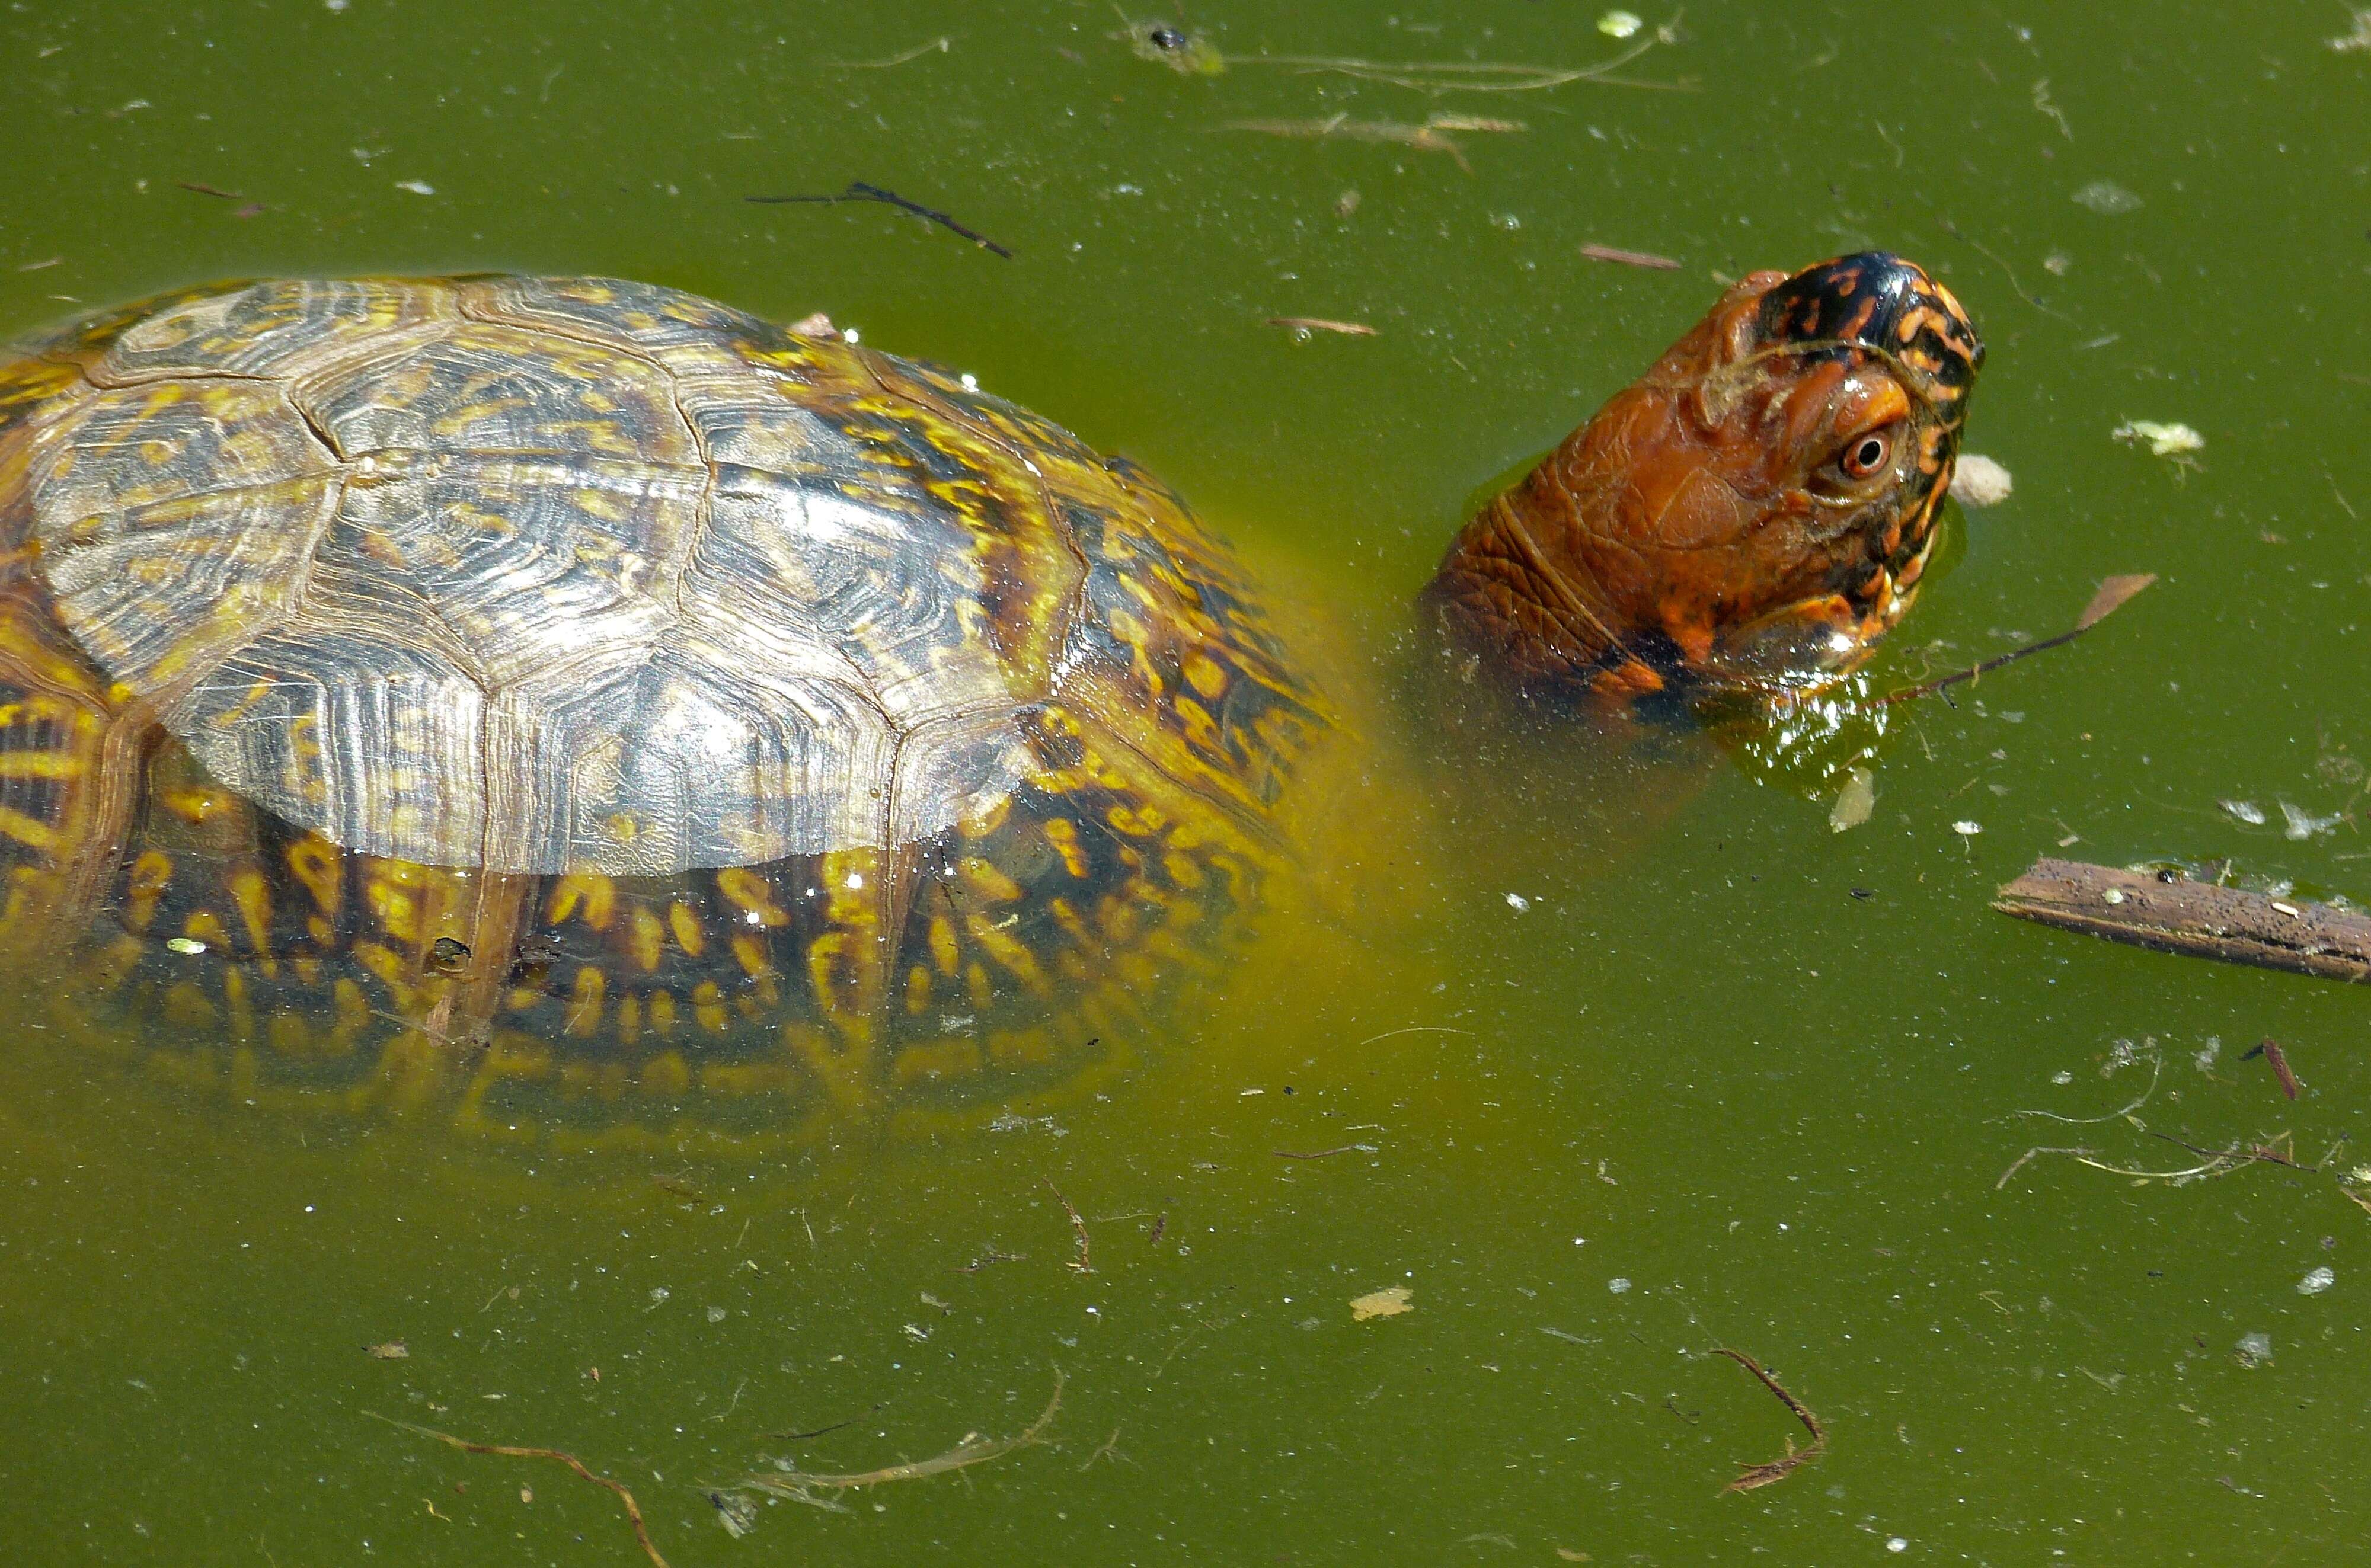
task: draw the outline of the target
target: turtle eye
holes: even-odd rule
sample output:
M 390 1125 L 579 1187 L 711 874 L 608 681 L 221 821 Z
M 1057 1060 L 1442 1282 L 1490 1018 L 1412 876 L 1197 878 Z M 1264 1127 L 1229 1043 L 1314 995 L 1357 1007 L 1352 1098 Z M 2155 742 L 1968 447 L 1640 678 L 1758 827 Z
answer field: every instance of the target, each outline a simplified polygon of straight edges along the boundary
M 1864 479 L 1884 470 L 1890 463 L 1893 453 L 1895 432 L 1891 426 L 1859 435 L 1847 444 L 1835 460 L 1842 474 L 1854 480 Z

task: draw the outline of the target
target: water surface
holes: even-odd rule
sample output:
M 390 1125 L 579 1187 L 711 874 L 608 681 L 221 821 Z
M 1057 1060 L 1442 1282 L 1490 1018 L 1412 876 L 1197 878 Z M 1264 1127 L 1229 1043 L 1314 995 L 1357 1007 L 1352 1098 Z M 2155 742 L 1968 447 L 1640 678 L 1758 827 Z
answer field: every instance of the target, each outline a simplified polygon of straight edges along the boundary
M 0 1536 L 38 1562 L 639 1562 L 615 1499 L 549 1463 L 455 1453 L 370 1416 L 573 1453 L 633 1489 L 671 1562 L 898 1562 L 954 1551 L 1067 1562 L 1783 1562 L 2307 1561 L 2361 1539 L 2371 1222 L 2342 1186 L 2370 1074 L 2358 991 L 2143 953 L 2009 924 L 1985 900 L 2038 852 L 2211 860 L 2315 893 L 2366 891 L 2356 823 L 2291 841 L 2278 805 L 2354 813 L 2364 776 L 2365 182 L 2358 139 L 2371 53 L 2331 49 L 2342 7 L 1695 6 L 1613 84 L 1438 95 L 1254 55 L 1590 65 L 1621 52 L 1587 6 L 1199 6 L 1173 21 L 1237 64 L 1200 76 L 1139 57 L 1111 6 L 468 6 L 439 0 L 18 7 L 4 16 L 0 330 L 202 278 L 295 272 L 601 271 L 653 279 L 787 319 L 821 308 L 881 347 L 943 361 L 1163 473 L 1246 549 L 1354 683 L 1389 686 L 1414 594 L 1479 487 L 1556 441 L 1743 272 L 1878 244 L 1922 259 L 1969 302 L 1993 348 L 1969 439 L 2015 471 L 2016 497 L 1974 517 L 1878 673 L 1891 685 L 2064 628 L 2107 573 L 2155 571 L 2160 582 L 2085 640 L 1900 717 L 1879 748 L 1873 819 L 1833 834 L 1826 792 L 1733 762 L 1672 785 L 1646 840 L 1609 850 L 1589 799 L 1631 775 L 1393 779 L 1447 834 L 1347 923 L 1282 932 L 1185 1058 L 1053 1118 L 927 1147 L 827 1152 L 756 1168 L 522 1159 L 399 1123 L 293 1123 L 60 1055 L 0 1025 Z M 844 1516 L 779 1504 L 735 1540 L 700 1493 L 772 1453 L 852 1472 L 1025 1428 L 1060 1370 L 1048 1445 L 853 1497 Z M 2027 1151 L 2072 1145 L 2141 1171 L 2199 1164 L 2157 1131 L 2209 1149 L 2287 1135 L 2298 1162 L 2174 1185 Z M 1723 1496 L 1728 1480 L 1807 1434 L 1717 1345 L 1757 1357 L 1825 1424 L 1829 1451 L 1775 1486 Z M 1011 252 L 882 204 L 751 205 L 861 181 L 901 193 Z M 2111 439 L 2127 419 L 2184 421 L 2206 438 L 2188 467 Z M 1229 128 L 1345 116 L 1415 142 Z M 2272 1035 L 2307 1085 L 2294 1104 L 2245 1047 Z M 1664 254 L 1670 271 L 1583 259 L 1584 243 Z M 1395 1286 L 1413 1310 L 1354 1322 L 1350 1300 Z M 1371 338 L 1273 329 L 1282 315 L 1368 323 Z M 1435 114 L 1521 124 L 1417 133 Z

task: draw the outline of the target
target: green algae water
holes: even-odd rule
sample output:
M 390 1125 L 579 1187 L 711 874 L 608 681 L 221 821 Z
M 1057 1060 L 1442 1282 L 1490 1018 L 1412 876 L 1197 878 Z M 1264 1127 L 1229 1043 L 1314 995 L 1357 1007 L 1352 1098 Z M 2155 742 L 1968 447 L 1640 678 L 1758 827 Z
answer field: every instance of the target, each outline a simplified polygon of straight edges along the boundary
M 1484 1562 L 2346 1561 L 2361 1548 L 2371 1218 L 2351 1197 L 2371 1071 L 2360 990 L 2092 943 L 1992 915 L 1991 892 L 2045 850 L 2113 863 L 2227 860 L 2252 885 L 2371 896 L 2363 834 L 2365 314 L 2370 61 L 2343 6 L 1690 7 L 1613 38 L 1593 6 L 1192 7 L 1166 49 L 1111 7 L 286 4 L 20 6 L 0 15 L 11 106 L 0 136 L 0 334 L 195 280 L 290 273 L 604 272 L 653 280 L 788 321 L 820 309 L 874 345 L 942 362 L 1160 472 L 1245 550 L 1338 686 L 1386 692 L 1407 656 L 1410 602 L 1477 494 L 1564 435 L 1746 271 L 1879 245 L 1918 259 L 1966 301 L 1992 348 L 1968 440 L 2015 473 L 2011 500 L 1951 522 L 1950 557 L 1874 672 L 1898 686 L 2065 628 L 2105 575 L 2151 571 L 2158 583 L 2076 644 L 1891 714 L 1865 824 L 1831 828 L 1834 780 L 1751 749 L 1678 772 L 1410 746 L 1380 763 L 1392 820 L 1339 824 L 1344 857 L 1379 865 L 1371 906 L 1278 930 L 1182 1053 L 1065 1107 L 931 1141 L 734 1161 L 518 1153 L 396 1119 L 285 1118 L 61 1053 L 22 1017 L 0 1034 L 0 1537 L 27 1562 L 644 1562 L 618 1499 L 550 1460 L 460 1452 L 392 1423 L 567 1454 L 630 1489 L 666 1562 Z M 728 1515 L 707 1493 L 782 1457 L 808 1474 L 859 1475 L 955 1453 L 980 1463 Z M 1811 1433 L 1718 1346 L 1751 1355 L 1820 1424 L 1822 1451 L 1765 1487 L 1722 1491 Z M 2136 420 L 2190 426 L 2203 445 L 2162 455 L 2113 432 Z M 2270 1036 L 2304 1082 L 2294 1102 L 2248 1047 Z M 2218 1176 L 2189 1146 L 2282 1151 Z M 911 202 L 780 202 L 861 183 Z M 1671 270 L 1587 259 L 1584 245 L 1666 257 Z

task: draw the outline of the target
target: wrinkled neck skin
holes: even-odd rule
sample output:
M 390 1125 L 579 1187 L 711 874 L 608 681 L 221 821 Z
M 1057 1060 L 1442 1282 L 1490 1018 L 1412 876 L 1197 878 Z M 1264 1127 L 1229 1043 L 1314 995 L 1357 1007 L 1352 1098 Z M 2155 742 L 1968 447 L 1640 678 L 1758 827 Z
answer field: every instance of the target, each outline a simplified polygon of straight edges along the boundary
M 1683 702 L 1726 691 L 1775 690 L 1846 672 L 1906 609 L 1926 560 L 1935 494 L 1872 529 L 1868 507 L 1848 517 L 1803 489 L 1802 457 L 1843 421 L 1909 417 L 1914 412 L 1891 377 L 1840 360 L 1811 362 L 1755 348 L 1753 316 L 1760 296 L 1785 275 L 1767 271 L 1744 279 L 1639 381 L 1619 393 L 1515 487 L 1490 502 L 1458 536 L 1427 595 L 1466 672 L 1601 712 L 1635 707 L 1643 697 Z

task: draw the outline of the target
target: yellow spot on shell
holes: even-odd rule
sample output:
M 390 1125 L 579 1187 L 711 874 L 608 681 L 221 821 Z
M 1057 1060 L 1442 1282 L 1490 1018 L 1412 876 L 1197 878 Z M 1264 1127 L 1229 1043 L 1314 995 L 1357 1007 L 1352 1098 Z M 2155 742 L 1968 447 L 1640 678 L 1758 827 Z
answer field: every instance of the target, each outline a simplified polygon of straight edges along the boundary
M 632 957 L 645 973 L 656 972 L 663 955 L 665 928 L 657 914 L 646 906 L 637 904 L 630 910 L 630 941 Z
M 668 1051 L 652 1058 L 642 1068 L 639 1086 L 645 1093 L 667 1097 L 680 1097 L 690 1090 L 692 1078 L 688 1064 L 680 1052 Z
M 1185 661 L 1184 671 L 1186 681 L 1204 700 L 1215 701 L 1224 694 L 1228 684 L 1228 674 L 1223 667 L 1205 654 L 1196 653 Z
M 940 973 L 951 976 L 955 974 L 959 952 L 959 940 L 954 923 L 943 916 L 932 916 L 929 930 L 929 941 L 931 956 Z
M 1070 875 L 1082 880 L 1090 874 L 1088 861 L 1081 847 L 1076 825 L 1068 819 L 1056 817 L 1045 821 L 1040 831 L 1059 857 Z
M 977 896 L 998 902 L 1009 902 L 1022 898 L 1024 891 L 1020 884 L 990 862 L 978 857 L 967 857 L 958 863 L 958 874 L 968 891 Z
M 590 1036 L 599 1026 L 606 997 L 607 979 L 597 968 L 588 965 L 578 968 L 562 1027 L 566 1033 L 578 1038 Z
M 557 880 L 548 908 L 548 921 L 555 926 L 565 922 L 582 907 L 584 922 L 594 930 L 606 930 L 615 913 L 615 889 L 610 878 L 596 874 L 568 874 Z
M 770 886 L 762 876 L 746 867 L 728 867 L 717 871 L 717 887 L 726 899 L 746 914 L 756 914 L 759 925 L 768 928 L 788 924 L 789 916 L 773 902 Z
M 739 934 L 733 938 L 731 945 L 735 959 L 745 972 L 753 976 L 768 973 L 771 969 L 770 956 L 765 944 L 757 937 L 747 934 Z
M 271 950 L 270 930 L 271 898 L 266 880 L 260 871 L 250 867 L 239 870 L 228 879 L 229 892 L 249 937 L 252 951 L 259 955 L 268 955 Z
M 688 956 L 698 958 L 704 951 L 705 940 L 698 915 L 685 903 L 676 902 L 669 906 L 668 922 L 678 947 Z
M 129 876 L 128 897 L 124 918 L 126 926 L 133 931 L 145 931 L 154 919 L 156 904 L 173 874 L 173 861 L 160 850 L 145 850 L 135 860 Z
M 86 760 L 75 755 L 56 752 L 24 752 L 0 755 L 0 778 L 62 779 L 82 777 L 87 770 Z M 6 720 L 0 718 L 0 727 L 5 727 Z
M 727 1014 L 723 1003 L 721 990 L 713 981 L 702 981 L 694 987 L 692 997 L 694 1016 L 700 1026 L 711 1033 L 722 1033 L 726 1027 Z
M 52 825 L 28 814 L 4 806 L 0 806 L 0 833 L 35 848 L 46 851 L 54 850 L 60 843 L 59 833 Z
M 677 999 L 671 991 L 658 991 L 649 997 L 650 1015 L 653 1027 L 663 1036 L 671 1034 L 679 1022 Z
M 341 903 L 342 887 L 340 868 L 341 853 L 337 847 L 320 836 L 309 835 L 289 846 L 285 853 L 291 873 L 307 892 L 322 914 L 335 917 Z M 326 940 L 326 928 L 318 940 Z

